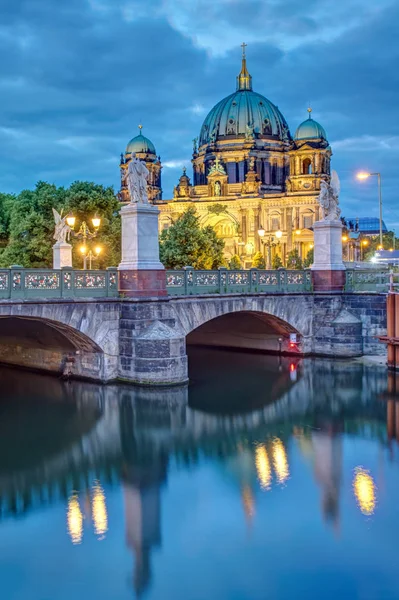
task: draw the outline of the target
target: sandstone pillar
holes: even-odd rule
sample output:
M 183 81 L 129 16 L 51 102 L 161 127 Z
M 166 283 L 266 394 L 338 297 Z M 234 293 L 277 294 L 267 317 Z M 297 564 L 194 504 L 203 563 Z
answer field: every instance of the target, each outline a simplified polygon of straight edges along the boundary
M 122 221 L 122 259 L 118 268 L 119 272 L 119 291 L 129 297 L 159 297 L 167 295 L 165 270 L 159 259 L 158 220 L 159 211 L 157 207 L 151 204 L 131 203 L 122 208 L 120 212 Z
M 342 223 L 338 220 L 323 220 L 314 223 L 314 262 L 312 266 L 313 286 L 315 291 L 343 291 L 345 284 L 345 266 L 342 259 Z
M 72 267 L 72 248 L 71 244 L 64 242 L 56 242 L 53 246 L 53 269 L 60 269 L 64 267 Z

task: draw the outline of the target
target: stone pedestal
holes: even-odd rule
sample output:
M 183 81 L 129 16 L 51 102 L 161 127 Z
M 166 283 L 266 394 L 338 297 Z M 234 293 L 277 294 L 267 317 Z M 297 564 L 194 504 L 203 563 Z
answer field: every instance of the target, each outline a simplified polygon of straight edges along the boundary
M 72 245 L 65 242 L 56 242 L 53 246 L 53 269 L 60 269 L 64 267 L 72 267 Z
M 159 211 L 155 205 L 132 203 L 121 208 L 122 230 L 122 259 L 118 268 L 119 272 L 119 291 L 129 297 L 161 297 L 167 295 L 165 270 L 159 259 L 158 220 Z
M 311 268 L 312 270 L 313 285 L 314 291 L 343 291 L 345 284 L 345 266 L 342 259 L 342 223 L 338 220 L 323 220 L 314 223 L 314 262 Z

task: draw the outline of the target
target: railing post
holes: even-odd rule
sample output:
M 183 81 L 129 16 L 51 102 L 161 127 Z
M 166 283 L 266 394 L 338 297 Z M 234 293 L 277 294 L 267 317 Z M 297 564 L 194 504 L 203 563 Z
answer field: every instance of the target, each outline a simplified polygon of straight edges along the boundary
M 287 278 L 286 269 L 279 268 L 278 270 L 279 284 L 279 291 L 283 292 L 287 291 Z
M 227 284 L 227 269 L 224 267 L 219 267 L 218 272 L 218 282 L 219 294 L 221 294 L 225 293 L 224 287 L 225 288 Z
M 20 265 L 10 265 L 10 298 L 16 297 L 20 298 L 24 298 L 25 294 L 25 281 L 24 273 L 25 269 Z M 15 279 L 15 287 L 14 284 L 14 277 Z M 19 278 L 19 284 L 18 281 L 18 276 Z
M 259 278 L 258 269 L 256 268 L 251 268 L 250 270 L 250 274 L 249 291 L 252 292 L 256 290 L 257 292 L 258 290 L 258 282 Z
M 193 271 L 193 267 L 189 266 L 185 266 L 184 268 L 183 266 L 184 276 L 184 295 L 189 295 L 189 273 Z M 194 285 L 194 276 L 192 273 L 193 283 L 193 287 Z

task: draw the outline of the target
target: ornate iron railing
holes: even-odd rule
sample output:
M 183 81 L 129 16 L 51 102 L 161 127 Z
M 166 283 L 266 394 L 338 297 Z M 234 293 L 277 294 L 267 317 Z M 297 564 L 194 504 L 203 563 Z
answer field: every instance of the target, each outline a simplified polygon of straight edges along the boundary
M 202 270 L 198 271 L 191 268 L 185 268 L 180 270 L 166 270 L 166 279 L 168 294 L 172 296 L 186 296 L 208 294 L 227 294 L 312 292 L 311 270 L 259 270 L 255 269 L 231 271 L 226 269 L 212 271 Z M 9 269 L 0 269 L 0 299 L 71 298 L 93 298 L 118 297 L 118 274 L 115 266 L 104 270 L 85 271 L 66 268 L 61 270 L 47 269 L 30 269 L 14 266 Z M 390 284 L 390 274 L 388 270 L 346 270 L 346 292 L 387 292 Z M 393 287 L 399 287 L 393 279 Z
M 346 271 L 346 279 L 345 292 L 387 292 L 389 287 L 390 277 L 390 273 L 388 270 L 366 269 L 357 269 L 349 270 Z
M 118 297 L 118 281 L 116 268 L 110 268 L 104 271 L 97 270 L 89 271 L 77 270 L 66 268 L 60 270 L 46 269 L 25 269 L 16 265 L 8 269 L 0 269 L 0 299 L 24 299 L 47 298 Z
M 167 270 L 166 273 L 168 294 L 173 295 L 227 294 L 232 293 L 258 293 L 305 292 L 310 292 L 312 288 L 311 270 L 286 270 L 282 269 L 269 271 L 253 269 L 247 270 L 234 270 L 220 269 L 216 271 L 196 270 L 189 268 L 185 268 L 181 270 Z

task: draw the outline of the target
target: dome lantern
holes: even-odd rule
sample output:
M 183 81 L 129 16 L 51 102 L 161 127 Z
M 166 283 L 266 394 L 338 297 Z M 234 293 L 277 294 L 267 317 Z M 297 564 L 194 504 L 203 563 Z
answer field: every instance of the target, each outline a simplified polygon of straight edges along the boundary
M 246 54 L 245 49 L 247 45 L 244 43 L 241 45 L 242 49 L 242 68 L 240 73 L 237 77 L 237 91 L 241 91 L 246 90 L 252 91 L 252 78 L 247 69 L 246 62 Z

